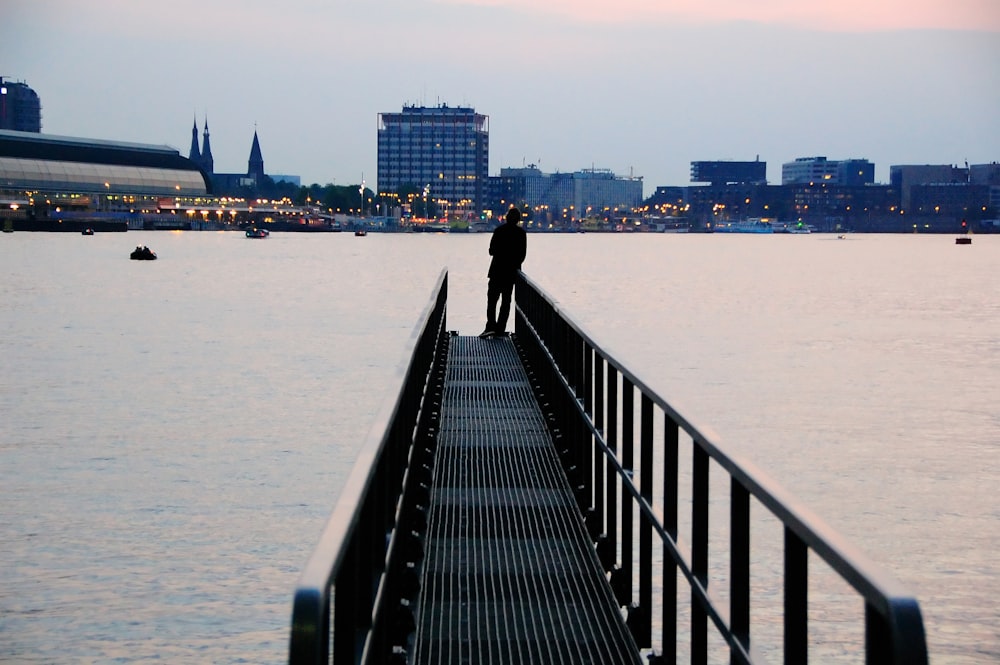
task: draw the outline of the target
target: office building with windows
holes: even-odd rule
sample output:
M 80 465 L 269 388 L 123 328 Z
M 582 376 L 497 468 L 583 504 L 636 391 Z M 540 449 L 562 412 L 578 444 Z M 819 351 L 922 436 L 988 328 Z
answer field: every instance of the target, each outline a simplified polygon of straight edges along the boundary
M 0 130 L 8 130 L 39 133 L 41 129 L 41 107 L 40 100 L 36 92 L 23 82 L 13 82 L 5 81 L 0 75 Z
M 832 185 L 861 186 L 874 183 L 874 164 L 866 159 L 830 160 L 824 156 L 798 158 L 782 165 L 782 185 L 824 183 Z
M 754 161 L 697 161 L 691 162 L 691 182 L 711 183 L 711 185 L 743 184 L 766 185 L 766 163 L 758 159 Z
M 641 203 L 643 195 L 643 178 L 634 176 L 618 176 L 609 170 L 593 168 L 570 173 L 544 173 L 533 164 L 520 168 L 502 168 L 499 177 L 491 178 L 492 199 L 490 206 L 498 217 L 503 215 L 508 207 L 515 206 L 527 214 L 528 219 L 540 222 L 569 222 L 592 218 L 608 219 L 630 214 Z
M 469 216 L 478 216 L 484 208 L 489 162 L 489 118 L 471 108 L 441 105 L 436 107 L 404 106 L 400 113 L 379 113 L 377 133 L 377 186 L 381 197 L 425 192 L 439 213 Z

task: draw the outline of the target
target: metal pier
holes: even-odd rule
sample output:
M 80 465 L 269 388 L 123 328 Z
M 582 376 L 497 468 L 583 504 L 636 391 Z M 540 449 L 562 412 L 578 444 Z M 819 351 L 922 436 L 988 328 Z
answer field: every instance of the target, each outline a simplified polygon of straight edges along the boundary
M 847 661 L 873 665 L 926 665 L 929 661 L 920 605 L 909 591 L 751 463 L 732 454 L 607 352 L 552 298 L 522 274 L 516 288 L 515 336 L 487 340 L 450 334 L 446 327 L 448 271 L 442 271 L 398 369 L 400 388 L 384 401 L 297 585 L 293 602 L 288 662 L 293 665 L 425 665 L 534 663 L 671 664 L 675 662 L 802 665 L 816 659 L 815 639 L 838 643 Z M 851 626 L 827 618 L 824 609 L 839 596 L 816 592 L 814 562 L 823 564 L 851 589 L 859 603 Z M 780 556 L 759 547 L 762 515 L 783 528 Z M 782 617 L 776 645 L 772 625 L 753 625 L 751 611 Z M 710 538 L 710 513 L 729 538 Z M 712 490 L 711 476 L 720 474 L 730 491 Z M 719 556 L 728 563 L 726 571 L 708 564 Z
M 415 651 L 417 664 L 437 665 L 465 663 L 641 663 L 639 651 L 626 626 L 595 552 L 524 369 L 510 338 L 452 337 L 449 350 L 431 492 Z

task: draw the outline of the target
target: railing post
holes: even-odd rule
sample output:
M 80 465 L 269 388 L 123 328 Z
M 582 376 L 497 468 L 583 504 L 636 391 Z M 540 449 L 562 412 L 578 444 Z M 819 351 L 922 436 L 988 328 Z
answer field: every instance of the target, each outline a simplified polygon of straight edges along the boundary
M 633 552 L 634 546 L 633 535 L 634 503 L 631 497 L 625 497 L 623 488 L 621 512 L 621 559 L 620 568 L 612 575 L 616 596 L 620 605 L 627 606 L 632 603 L 633 571 Z M 621 464 L 630 481 L 634 476 L 634 386 L 628 379 L 622 376 L 622 419 Z
M 750 494 L 736 479 L 731 477 L 730 482 L 731 491 L 730 504 L 730 629 L 734 637 L 742 646 L 744 651 L 749 651 L 750 633 Z M 731 665 L 741 665 L 745 663 L 744 659 L 733 652 L 730 659 Z
M 640 647 L 649 647 L 651 643 L 652 597 L 652 543 L 653 523 L 643 514 L 640 520 L 640 538 L 639 603 L 642 619 L 640 634 L 637 639 Z M 640 403 L 640 493 L 646 504 L 652 507 L 654 479 L 653 458 L 654 423 L 652 399 L 642 392 Z
M 679 437 L 677 424 L 668 415 L 664 414 L 663 509 L 664 529 L 675 544 L 678 538 L 678 517 Z M 677 582 L 678 566 L 669 543 L 664 543 L 663 550 L 662 648 L 662 663 L 675 663 L 677 647 Z
M 693 451 L 692 502 L 692 575 L 703 588 L 707 588 L 709 533 L 709 456 L 696 440 Z M 707 661 L 707 613 L 700 600 L 692 592 L 691 623 L 691 661 L 693 665 L 704 665 Z
M 805 665 L 808 661 L 808 643 L 807 622 L 808 602 L 807 598 L 808 584 L 808 551 L 806 545 L 787 525 L 784 531 L 784 665 Z
M 624 499 L 619 500 L 618 479 L 616 470 L 609 460 L 605 464 L 606 474 L 606 525 L 605 534 L 606 538 L 598 552 L 605 570 L 609 571 L 613 570 L 617 561 L 618 538 L 617 531 L 619 522 L 618 517 L 619 507 Z M 606 382 L 606 421 L 605 438 L 611 459 L 617 458 L 618 434 L 618 373 L 611 365 L 607 363 Z
M 589 526 L 592 538 L 601 546 L 602 542 L 607 539 L 606 522 L 607 493 L 609 489 L 605 483 L 605 455 L 598 443 L 597 437 L 591 436 L 591 442 L 594 492 L 593 512 Z M 599 436 L 606 439 L 605 428 L 604 361 L 588 344 L 588 358 L 592 359 L 592 366 L 588 374 L 593 393 L 592 410 L 594 427 Z

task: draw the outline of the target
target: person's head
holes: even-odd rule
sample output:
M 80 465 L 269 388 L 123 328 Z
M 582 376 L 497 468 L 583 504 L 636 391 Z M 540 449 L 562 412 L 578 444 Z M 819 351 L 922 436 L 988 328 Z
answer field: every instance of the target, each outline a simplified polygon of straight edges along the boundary
M 515 224 L 519 223 L 521 219 L 521 215 L 519 209 L 511 207 L 506 214 L 506 222 L 511 224 Z

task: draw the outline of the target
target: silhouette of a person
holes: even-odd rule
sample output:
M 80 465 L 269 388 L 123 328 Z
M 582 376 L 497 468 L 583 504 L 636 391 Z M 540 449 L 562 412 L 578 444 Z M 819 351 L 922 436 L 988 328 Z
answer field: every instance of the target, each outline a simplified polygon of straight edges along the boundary
M 487 296 L 487 324 L 480 336 L 484 338 L 504 334 L 510 310 L 512 293 L 516 277 L 526 256 L 526 233 L 519 225 L 521 214 L 517 208 L 511 208 L 506 214 L 505 223 L 496 228 L 492 235 L 489 250 L 492 259 L 488 274 L 489 278 Z M 497 312 L 498 300 L 500 306 Z

